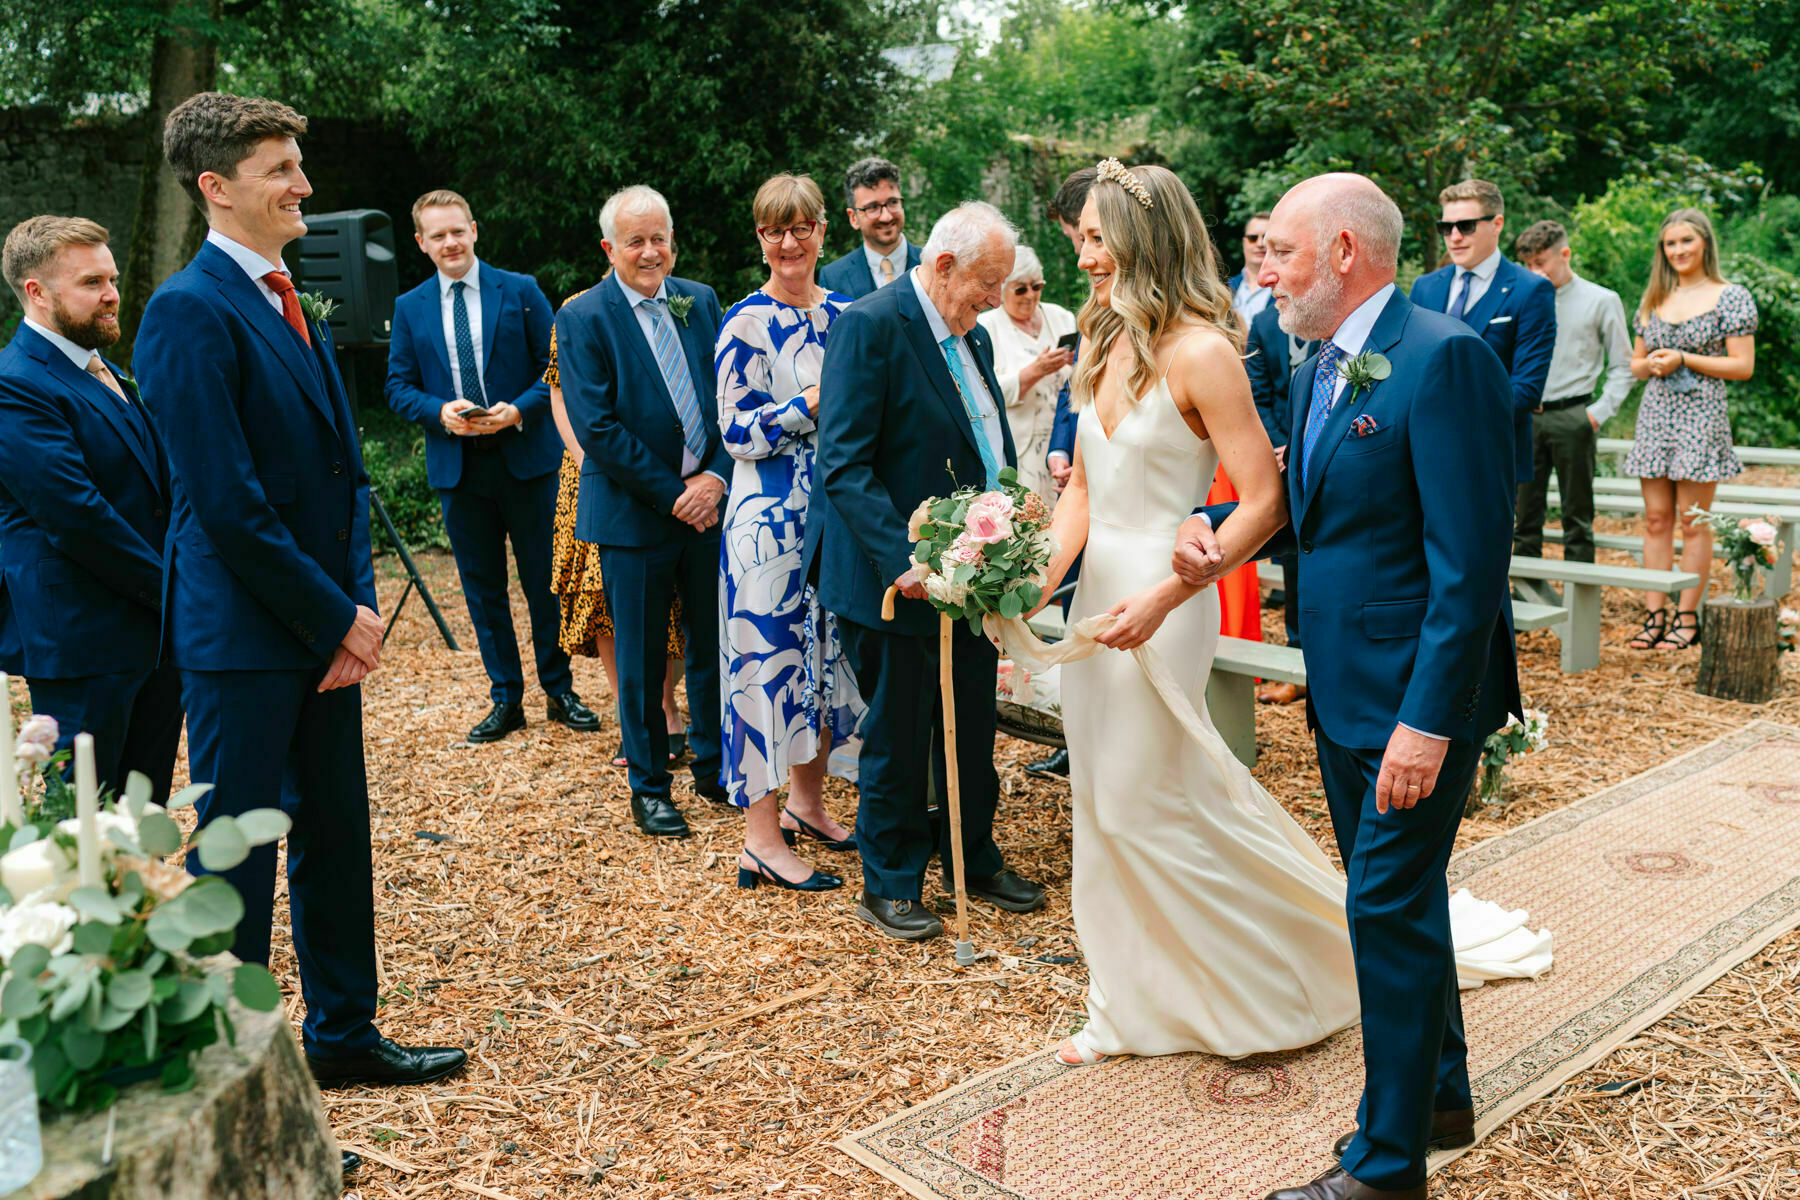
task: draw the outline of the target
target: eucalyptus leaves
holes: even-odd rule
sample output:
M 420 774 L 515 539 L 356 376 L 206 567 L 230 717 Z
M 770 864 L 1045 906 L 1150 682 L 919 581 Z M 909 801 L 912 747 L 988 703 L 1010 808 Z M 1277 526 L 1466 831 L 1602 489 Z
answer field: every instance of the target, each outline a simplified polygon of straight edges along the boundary
M 686 327 L 689 323 L 689 317 L 695 301 L 693 296 L 687 295 L 671 295 L 667 300 L 669 313 L 677 319 Z
M 1379 352 L 1365 351 L 1352 357 L 1340 359 L 1336 366 L 1337 373 L 1345 379 L 1351 388 L 1346 402 L 1353 404 L 1362 396 L 1373 389 L 1377 383 L 1390 377 L 1392 370 L 1391 362 Z
M 339 306 L 337 302 L 326 297 L 320 293 L 300 293 L 299 301 L 304 318 L 310 323 L 327 322 Z

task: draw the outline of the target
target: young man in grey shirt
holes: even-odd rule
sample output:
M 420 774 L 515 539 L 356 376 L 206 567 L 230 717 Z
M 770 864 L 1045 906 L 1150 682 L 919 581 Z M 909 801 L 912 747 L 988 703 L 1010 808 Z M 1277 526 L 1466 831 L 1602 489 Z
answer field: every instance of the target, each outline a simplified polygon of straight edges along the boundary
M 1632 387 L 1630 331 L 1619 294 L 1579 277 L 1571 268 L 1571 251 L 1563 225 L 1547 220 L 1532 225 L 1515 242 L 1520 263 L 1555 286 L 1556 334 L 1554 354 L 1533 427 L 1534 471 L 1532 479 L 1518 486 L 1513 554 L 1541 557 L 1549 473 L 1554 467 L 1560 492 L 1566 560 L 1592 562 L 1595 557 L 1593 479 L 1595 474 L 1598 430 L 1618 410 Z M 1593 395 L 1603 376 L 1605 381 L 1598 400 Z

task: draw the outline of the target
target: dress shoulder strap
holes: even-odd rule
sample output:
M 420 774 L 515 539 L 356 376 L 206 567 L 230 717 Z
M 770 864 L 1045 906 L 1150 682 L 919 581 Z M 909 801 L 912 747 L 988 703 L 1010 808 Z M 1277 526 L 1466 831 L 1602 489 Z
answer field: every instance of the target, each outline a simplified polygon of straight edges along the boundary
M 1168 362 L 1159 378 L 1159 383 L 1166 382 L 1167 375 L 1172 368 L 1173 361 L 1179 351 L 1180 346 L 1195 334 L 1201 332 L 1206 326 L 1197 326 L 1191 329 L 1178 340 L 1171 351 Z

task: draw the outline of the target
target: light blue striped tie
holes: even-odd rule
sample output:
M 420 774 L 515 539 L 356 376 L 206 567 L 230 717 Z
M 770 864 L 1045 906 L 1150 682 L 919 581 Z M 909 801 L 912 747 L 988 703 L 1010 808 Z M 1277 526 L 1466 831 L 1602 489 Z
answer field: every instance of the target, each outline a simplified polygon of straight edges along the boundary
M 945 353 L 947 366 L 953 378 L 971 424 L 975 442 L 982 461 L 986 477 L 985 486 L 989 489 L 999 488 L 999 467 L 981 415 L 965 379 L 956 337 L 952 335 L 943 340 L 941 345 Z
M 684 443 L 697 461 L 704 462 L 707 456 L 706 426 L 686 357 L 662 299 L 643 300 L 652 317 L 654 355 L 674 403 L 683 429 Z
M 1303 488 L 1309 484 L 1314 448 L 1333 409 L 1337 383 L 1335 369 L 1344 352 L 1334 343 L 1328 340 L 1321 345 L 1314 375 L 1308 421 L 1303 440 L 1301 470 Z

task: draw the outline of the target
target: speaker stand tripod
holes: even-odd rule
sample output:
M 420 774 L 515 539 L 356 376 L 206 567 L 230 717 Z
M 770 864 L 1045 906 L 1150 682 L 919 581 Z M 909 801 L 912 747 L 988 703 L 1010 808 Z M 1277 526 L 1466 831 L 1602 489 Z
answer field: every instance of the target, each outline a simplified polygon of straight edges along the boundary
M 410 553 L 372 485 L 370 491 L 371 506 L 408 574 L 408 582 L 390 614 L 384 632 L 383 645 L 392 631 L 410 594 L 416 589 L 440 633 L 448 649 L 455 652 L 460 649 L 426 582 L 420 573 Z

